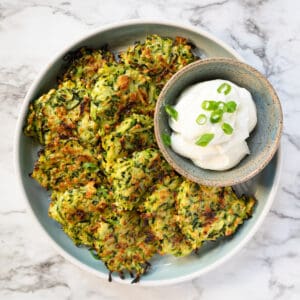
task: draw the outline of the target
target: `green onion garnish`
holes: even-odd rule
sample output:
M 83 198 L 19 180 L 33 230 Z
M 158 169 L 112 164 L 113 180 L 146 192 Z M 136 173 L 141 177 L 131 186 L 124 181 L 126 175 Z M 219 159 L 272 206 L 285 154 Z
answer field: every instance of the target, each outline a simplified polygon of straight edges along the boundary
M 231 90 L 231 86 L 227 83 L 223 83 L 218 87 L 217 92 L 220 93 L 224 93 L 225 95 L 229 94 Z
M 212 100 L 206 100 L 202 102 L 202 105 L 201 105 L 204 110 L 206 110 L 210 111 L 216 109 L 217 102 Z
M 225 134 L 229 135 L 233 133 L 233 129 L 231 125 L 227 123 L 223 123 L 222 125 L 222 129 Z
M 178 112 L 170 105 L 165 105 L 165 110 L 168 115 L 176 121 L 178 120 Z
M 167 146 L 170 146 L 171 144 L 171 139 L 170 135 L 163 133 L 162 136 L 163 143 Z
M 217 109 L 222 110 L 220 111 L 224 111 L 225 106 L 226 106 L 225 102 L 221 101 L 217 102 Z
M 230 101 L 226 103 L 226 112 L 231 113 L 235 112 L 237 107 L 237 103 L 233 101 Z
M 199 137 L 197 141 L 196 140 L 196 145 L 203 147 L 207 146 L 214 137 L 214 134 L 210 133 L 206 133 Z
M 98 166 L 94 163 L 89 162 L 85 162 L 83 165 L 83 168 L 89 171 L 94 172 L 92 171 L 96 171 L 98 170 Z
M 196 119 L 196 123 L 199 125 L 203 125 L 205 124 L 207 120 L 207 116 L 204 114 L 200 114 Z
M 212 112 L 210 116 L 210 122 L 213 123 L 217 123 L 221 121 L 222 119 L 223 113 L 224 112 L 220 110 L 216 110 Z

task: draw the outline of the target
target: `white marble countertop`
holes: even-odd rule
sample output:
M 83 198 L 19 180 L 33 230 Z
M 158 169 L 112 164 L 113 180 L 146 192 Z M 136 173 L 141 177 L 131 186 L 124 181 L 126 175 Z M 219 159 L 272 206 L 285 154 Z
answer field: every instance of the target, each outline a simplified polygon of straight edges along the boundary
M 134 0 L 120 1 L 112 0 L 100 1 L 0 0 L 0 155 L 0 190 L 1 194 L 0 215 L 0 299 L 159 299 L 232 299 L 263 299 L 283 299 L 300 300 L 300 112 L 300 20 L 299 16 L 300 2 L 295 0 L 202 0 L 156 0 L 142 1 Z M 236 49 L 249 63 L 264 73 L 276 88 L 282 102 L 284 113 L 284 132 L 282 140 L 284 162 L 281 186 L 270 212 L 257 234 L 238 255 L 218 269 L 190 282 L 167 287 L 145 288 L 137 285 L 127 286 L 109 283 L 79 269 L 56 253 L 25 210 L 25 205 L 16 186 L 12 159 L 13 137 L 19 110 L 26 92 L 37 74 L 58 51 L 83 34 L 104 24 L 132 18 L 154 18 L 191 23 L 215 35 Z

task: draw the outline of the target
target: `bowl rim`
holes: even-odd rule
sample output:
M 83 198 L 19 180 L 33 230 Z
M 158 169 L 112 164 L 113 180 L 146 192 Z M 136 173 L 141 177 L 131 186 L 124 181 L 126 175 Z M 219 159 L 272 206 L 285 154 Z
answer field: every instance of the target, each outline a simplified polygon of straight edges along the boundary
M 204 30 L 192 25 L 181 22 L 171 22 L 158 19 L 132 19 L 124 21 L 111 23 L 107 25 L 99 27 L 85 34 L 71 42 L 50 59 L 48 63 L 43 66 L 28 90 L 21 107 L 15 129 L 13 148 L 13 161 L 17 184 L 20 194 L 26 206 L 26 210 L 32 218 L 42 234 L 59 254 L 74 265 L 102 279 L 107 279 L 107 275 L 99 271 L 92 268 L 70 254 L 55 242 L 50 236 L 46 230 L 39 221 L 33 209 L 29 200 L 26 195 L 25 188 L 23 184 L 21 168 L 19 163 L 20 159 L 20 142 L 23 132 L 23 123 L 33 94 L 42 79 L 46 74 L 51 66 L 64 54 L 71 50 L 78 44 L 87 39 L 91 38 L 95 35 L 101 32 L 115 29 L 130 25 L 158 24 L 185 29 L 206 37 L 219 45 L 225 49 L 240 61 L 245 61 L 236 51 L 219 39 Z M 257 231 L 265 218 L 273 202 L 279 186 L 282 166 L 282 150 L 280 147 L 277 153 L 276 170 L 273 184 L 266 202 L 265 206 L 262 211 L 256 222 L 251 229 L 238 245 L 234 247 L 228 253 L 218 260 L 210 265 L 198 271 L 172 279 L 139 281 L 138 286 L 164 286 L 171 285 L 191 280 L 200 276 L 216 268 L 226 262 L 245 246 Z M 114 277 L 114 282 L 130 285 L 130 281 L 122 280 L 118 277 Z
M 184 67 L 173 75 L 163 88 L 158 98 L 156 105 L 154 116 L 154 126 L 155 136 L 160 150 L 167 161 L 175 170 L 183 176 L 192 181 L 203 185 L 220 187 L 237 185 L 249 180 L 259 173 L 264 169 L 274 156 L 279 146 L 283 127 L 283 114 L 281 104 L 278 96 L 273 86 L 263 74 L 253 67 L 246 63 L 230 58 L 224 58 L 214 57 L 212 58 L 207 58 L 200 60 L 198 60 Z M 278 127 L 275 138 L 268 150 L 267 156 L 260 165 L 259 168 L 245 174 L 236 179 L 225 179 L 221 181 L 216 179 L 204 179 L 191 174 L 185 169 L 180 167 L 175 160 L 171 157 L 166 149 L 169 146 L 165 146 L 159 130 L 159 120 L 162 109 L 162 105 L 164 102 L 165 96 L 169 91 L 177 82 L 178 79 L 181 78 L 192 70 L 200 68 L 205 65 L 218 64 L 228 64 L 238 68 L 244 68 L 254 75 L 267 86 L 267 88 L 275 105 L 279 112 Z

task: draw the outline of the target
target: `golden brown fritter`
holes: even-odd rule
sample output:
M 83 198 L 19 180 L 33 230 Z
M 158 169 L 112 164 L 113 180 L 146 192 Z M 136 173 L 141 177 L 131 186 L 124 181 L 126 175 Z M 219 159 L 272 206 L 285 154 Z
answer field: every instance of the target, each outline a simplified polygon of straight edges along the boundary
M 113 130 L 114 126 L 125 117 L 134 113 L 140 114 L 153 115 L 158 94 L 155 86 L 152 82 L 150 77 L 145 75 L 138 71 L 128 67 L 118 64 L 112 64 L 109 66 L 104 66 L 98 73 L 99 77 L 91 92 L 92 99 L 91 108 L 91 118 L 99 124 L 101 137 Z
M 156 242 L 149 228 L 140 217 L 138 213 L 134 211 L 123 211 L 106 217 L 101 222 L 94 235 L 94 247 L 97 254 L 111 272 L 119 272 L 122 278 L 124 270 L 135 274 L 137 281 L 140 276 L 146 272 L 150 264 L 148 262 L 153 255 L 157 252 L 157 247 Z
M 196 248 L 200 247 L 204 241 L 215 240 L 220 237 L 232 235 L 238 227 L 241 224 L 252 215 L 253 208 L 255 204 L 255 200 L 252 197 L 248 198 L 244 197 L 238 198 L 231 187 L 222 188 L 201 186 L 198 184 L 185 180 L 179 188 L 177 197 L 178 207 L 178 221 L 182 231 Z
M 143 150 L 147 148 L 156 148 L 157 146 L 154 135 L 154 126 L 152 117 L 142 115 L 132 114 L 132 115 L 124 119 L 116 128 L 113 132 L 107 135 L 102 138 L 102 145 L 104 154 L 105 168 L 107 174 L 110 174 L 111 170 L 116 162 L 118 158 L 129 158 L 133 152 Z
M 141 205 L 141 209 L 144 213 L 142 215 L 148 222 L 154 236 L 160 241 L 159 248 L 160 255 L 171 254 L 177 256 L 184 256 L 190 254 L 194 249 L 189 241 L 183 233 L 182 233 L 177 220 L 177 216 L 176 199 L 179 187 L 182 181 L 182 178 L 178 176 L 165 176 L 162 181 L 156 184 L 149 195 Z
M 44 188 L 53 190 L 62 191 L 84 185 L 92 181 L 95 183 L 101 183 L 103 180 L 103 176 L 101 175 L 100 168 L 101 161 L 99 156 L 92 150 L 83 147 L 75 140 L 69 140 L 65 141 L 64 140 L 48 145 L 40 154 L 38 160 L 35 165 L 31 176 L 41 184 Z
M 30 104 L 26 125 L 24 131 L 26 135 L 34 138 L 44 145 L 51 143 L 56 139 L 60 140 L 77 139 L 83 144 L 89 146 L 95 146 L 99 140 L 98 129 L 98 125 L 90 118 L 90 97 L 86 91 L 81 89 L 79 90 L 75 89 L 61 88 L 59 89 L 51 89 L 48 93 L 43 95 L 35 101 Z
M 94 244 L 94 238 L 93 234 L 97 229 L 99 225 L 98 224 L 107 210 L 107 208 L 111 206 L 113 199 L 113 194 L 107 187 L 102 185 L 95 188 L 95 183 L 91 181 L 84 186 L 67 190 L 62 192 L 58 191 L 54 191 L 51 196 L 51 202 L 49 208 L 49 216 L 61 224 L 63 229 L 68 236 L 73 240 L 76 245 L 85 245 L 92 248 Z
M 174 74 L 183 67 L 197 59 L 192 52 L 192 47 L 184 37 L 176 37 L 175 40 L 165 37 L 165 38 L 154 34 L 148 36 L 144 42 L 138 42 L 134 45 L 129 47 L 125 52 L 121 53 L 120 57 L 122 63 L 138 70 L 147 75 L 152 77 L 157 87 L 161 89 L 170 78 Z
M 67 67 L 63 75 L 59 80 L 59 87 L 75 88 L 82 89 L 91 89 L 95 82 L 98 76 L 98 73 L 105 64 L 109 64 L 114 62 L 114 58 L 113 54 L 106 49 L 91 49 L 84 47 L 76 51 L 69 53 L 65 58 Z
M 119 159 L 115 165 L 109 179 L 112 184 L 115 199 L 115 203 L 118 208 L 122 210 L 131 210 L 135 208 L 143 198 L 145 193 L 151 188 L 154 183 L 162 178 L 166 174 L 172 171 L 168 165 L 162 158 L 160 152 L 156 149 L 150 148 L 139 152 L 134 152 L 131 158 L 123 159 Z

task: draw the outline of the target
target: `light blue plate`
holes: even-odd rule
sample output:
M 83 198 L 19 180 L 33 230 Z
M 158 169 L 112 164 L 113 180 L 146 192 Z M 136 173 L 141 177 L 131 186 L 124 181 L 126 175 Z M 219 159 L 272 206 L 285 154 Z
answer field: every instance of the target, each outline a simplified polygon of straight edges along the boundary
M 15 140 L 15 161 L 17 177 L 19 184 L 29 209 L 60 254 L 77 265 L 103 278 L 108 278 L 108 271 L 100 261 L 95 260 L 85 248 L 77 248 L 63 232 L 58 224 L 48 217 L 49 194 L 27 175 L 32 171 L 39 146 L 23 135 L 23 128 L 29 102 L 45 92 L 55 84 L 56 78 L 64 63 L 63 58 L 65 54 L 82 46 L 100 48 L 107 43 L 113 51 L 119 51 L 137 40 L 144 39 L 146 35 L 154 33 L 164 36 L 174 37 L 179 35 L 190 39 L 197 47 L 202 55 L 206 57 L 226 57 L 242 59 L 235 51 L 208 34 L 195 28 L 170 23 L 143 21 L 131 21 L 107 27 L 85 37 L 65 50 L 49 64 L 47 68 L 41 73 L 30 89 L 23 104 L 17 126 Z M 200 250 L 198 255 L 193 255 L 183 258 L 164 257 L 158 256 L 151 261 L 152 267 L 148 274 L 142 277 L 139 285 L 163 285 L 177 283 L 194 278 L 216 267 L 237 253 L 254 234 L 264 219 L 273 201 L 278 185 L 281 161 L 279 151 L 277 153 L 267 167 L 246 186 L 249 194 L 254 194 L 258 201 L 253 217 L 244 224 L 233 237 L 206 245 Z M 113 275 L 113 280 L 124 283 L 130 283 L 130 279 L 122 280 Z

